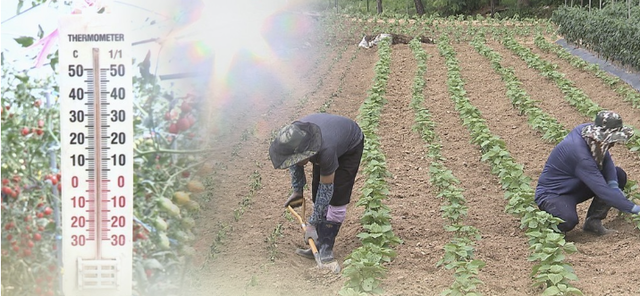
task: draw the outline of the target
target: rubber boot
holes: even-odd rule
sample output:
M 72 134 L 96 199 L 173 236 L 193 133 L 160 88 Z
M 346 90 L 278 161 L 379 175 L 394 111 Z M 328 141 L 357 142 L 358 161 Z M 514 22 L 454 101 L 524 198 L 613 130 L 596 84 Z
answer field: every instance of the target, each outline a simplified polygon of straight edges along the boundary
M 584 231 L 593 233 L 597 235 L 604 235 L 615 232 L 606 228 L 602 224 L 602 220 L 605 219 L 611 207 L 597 197 L 594 198 L 588 210 L 587 215 L 583 228 Z
M 319 243 L 318 250 L 320 258 L 323 263 L 328 262 L 335 260 L 333 256 L 333 249 L 335 242 L 335 240 L 341 226 L 341 223 L 327 221 L 323 221 L 318 224 L 318 231 Z
M 335 240 L 342 223 L 323 221 L 318 224 L 316 228 L 318 235 L 318 240 L 316 245 L 320 259 L 325 268 L 330 270 L 337 274 L 341 269 L 339 264 L 333 255 L 333 248 L 335 244 Z M 295 254 L 310 259 L 315 259 L 311 250 L 312 249 L 297 249 Z
M 318 241 L 316 242 L 316 246 L 322 262 L 329 262 L 334 260 L 333 253 L 333 247 L 335 243 L 335 239 L 338 233 L 341 226 L 341 223 L 327 221 L 323 221 L 318 224 L 317 229 L 318 237 Z M 298 248 L 295 252 L 296 254 L 309 259 L 315 259 L 312 250 L 309 248 Z

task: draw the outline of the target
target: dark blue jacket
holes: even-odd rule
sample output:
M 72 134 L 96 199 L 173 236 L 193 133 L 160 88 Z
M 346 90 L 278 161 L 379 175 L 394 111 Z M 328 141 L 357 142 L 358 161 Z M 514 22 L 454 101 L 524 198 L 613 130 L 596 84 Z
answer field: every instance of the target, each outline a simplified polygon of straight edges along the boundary
M 539 206 L 545 199 L 556 197 L 562 198 L 569 195 L 576 197 L 581 201 L 585 200 L 595 195 L 611 206 L 623 212 L 630 212 L 635 204 L 626 198 L 619 188 L 612 188 L 607 183 L 611 181 L 618 182 L 616 169 L 608 151 L 603 162 L 603 171 L 599 170 L 587 143 L 581 135 L 581 131 L 588 123 L 576 126 L 552 151 L 539 178 L 535 194 L 535 201 Z

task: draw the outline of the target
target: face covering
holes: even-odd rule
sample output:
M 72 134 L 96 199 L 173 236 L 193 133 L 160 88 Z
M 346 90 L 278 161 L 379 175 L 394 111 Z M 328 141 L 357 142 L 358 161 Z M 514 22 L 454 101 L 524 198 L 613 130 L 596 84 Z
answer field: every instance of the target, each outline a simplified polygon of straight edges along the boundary
M 582 136 L 590 147 L 591 153 L 599 169 L 602 170 L 603 166 L 603 161 L 607 151 L 616 143 L 626 143 L 633 135 L 633 129 L 626 127 L 608 128 L 604 126 L 600 126 L 593 124 L 586 126 L 582 131 Z

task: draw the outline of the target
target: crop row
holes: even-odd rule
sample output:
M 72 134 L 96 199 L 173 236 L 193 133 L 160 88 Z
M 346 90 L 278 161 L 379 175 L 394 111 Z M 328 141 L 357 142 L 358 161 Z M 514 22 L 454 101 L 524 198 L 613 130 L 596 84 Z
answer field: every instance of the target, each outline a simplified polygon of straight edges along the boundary
M 512 36 L 505 36 L 500 40 L 506 47 L 526 62 L 528 66 L 539 71 L 540 75 L 556 83 L 565 96 L 565 100 L 575 107 L 582 114 L 589 117 L 594 118 L 598 112 L 604 109 L 594 102 L 579 88 L 575 86 L 575 83 L 556 70 L 557 65 L 543 59 L 538 55 L 534 53 L 528 48 L 521 45 Z M 634 137 L 627 143 L 627 147 L 632 151 L 640 151 L 640 137 Z M 635 134 L 640 134 L 640 130 L 634 128 Z
M 412 89 L 412 97 L 411 106 L 415 113 L 415 121 L 413 128 L 427 144 L 428 154 L 432 161 L 429 168 L 430 182 L 439 191 L 437 196 L 443 199 L 445 203 L 441 208 L 443 218 L 448 220 L 449 224 L 445 226 L 446 230 L 452 232 L 454 236 L 451 241 L 444 246 L 445 253 L 443 258 L 439 260 L 438 265 L 444 265 L 446 269 L 454 269 L 454 283 L 441 294 L 443 295 L 468 295 L 475 292 L 477 288 L 483 282 L 476 277 L 485 264 L 482 260 L 474 259 L 475 241 L 480 240 L 480 234 L 477 228 L 464 224 L 464 220 L 467 216 L 468 209 L 462 188 L 456 187 L 460 182 L 445 165 L 441 152 L 442 144 L 435 130 L 435 124 L 428 109 L 424 107 L 424 96 L 423 91 L 426 84 L 425 77 L 427 69 L 426 61 L 427 55 L 418 39 L 414 39 L 409 43 L 417 62 L 417 68 Z
M 554 117 L 544 112 L 536 106 L 536 102 L 530 97 L 522 87 L 522 83 L 515 74 L 513 68 L 506 68 L 501 65 L 502 58 L 499 53 L 486 45 L 484 33 L 480 33 L 474 39 L 471 44 L 478 52 L 489 60 L 495 72 L 501 76 L 502 80 L 505 84 L 507 91 L 506 95 L 510 100 L 513 107 L 519 110 L 521 115 L 527 115 L 529 125 L 534 129 L 542 133 L 542 138 L 547 141 L 558 142 L 569 132 Z
M 511 99 L 513 107 L 517 109 L 523 114 L 528 115 L 529 125 L 543 134 L 543 139 L 550 141 L 557 144 L 569 133 L 556 119 L 541 110 L 536 104 L 528 95 L 521 86 L 522 84 L 517 78 L 511 68 L 504 68 L 501 64 L 502 57 L 496 52 L 485 44 L 483 36 L 479 35 L 477 40 L 475 40 L 471 43 L 479 53 L 488 58 L 491 62 L 494 69 L 502 78 L 507 88 L 507 96 Z M 640 196 L 639 187 L 635 181 L 630 180 L 624 191 L 631 200 L 640 201 Z M 640 229 L 640 218 L 636 215 L 629 215 L 625 218 L 632 220 L 637 228 Z
M 490 163 L 492 173 L 498 176 L 508 202 L 506 211 L 521 218 L 521 226 L 525 231 L 532 253 L 528 259 L 535 262 L 532 273 L 534 284 L 546 287 L 542 295 L 581 295 L 581 291 L 572 286 L 569 282 L 577 279 L 572 267 L 564 261 L 566 253 L 571 253 L 576 251 L 575 245 L 565 242 L 564 235 L 556 228 L 560 220 L 543 211 L 538 210 L 533 202 L 534 192 L 530 185 L 531 181 L 524 173 L 523 166 L 515 161 L 506 148 L 506 142 L 491 133 L 479 110 L 471 104 L 467 97 L 455 51 L 450 44 L 447 36 L 442 35 L 438 42 L 438 46 L 441 55 L 445 58 L 448 71 L 447 85 L 452 99 L 465 127 L 470 131 L 472 142 L 480 146 L 482 153 L 482 160 Z
M 590 100 L 579 88 L 575 87 L 573 82 L 568 79 L 561 73 L 555 70 L 556 65 L 540 58 L 540 57 L 521 45 L 511 37 L 505 37 L 503 40 L 504 45 L 522 58 L 529 66 L 540 71 L 540 75 L 548 78 L 554 81 L 562 91 L 566 94 L 565 99 L 572 105 L 578 109 L 578 111 L 584 115 L 594 117 L 602 108 Z M 629 181 L 624 191 L 631 200 L 640 201 L 640 196 L 639 187 L 636 181 Z M 640 153 L 640 137 L 634 137 L 625 145 L 632 151 Z M 626 217 L 632 220 L 637 228 L 640 229 L 640 217 L 636 216 Z M 640 135 L 640 130 L 633 128 L 636 135 Z M 557 141 L 562 140 L 556 137 Z
M 610 75 L 596 64 L 592 64 L 587 62 L 581 58 L 570 53 L 559 45 L 551 43 L 541 34 L 537 34 L 534 40 L 537 47 L 546 52 L 552 52 L 558 56 L 558 57 L 567 61 L 573 66 L 580 69 L 591 72 L 603 81 L 603 83 L 607 85 L 619 94 L 623 96 L 625 101 L 631 103 L 634 108 L 640 108 L 640 93 L 625 83 L 618 77 Z
M 360 220 L 364 231 L 357 235 L 363 245 L 354 250 L 345 260 L 343 274 L 347 279 L 339 295 L 362 295 L 366 293 L 381 293 L 380 280 L 386 273 L 386 269 L 383 264 L 391 261 L 397 254 L 391 247 L 402 242 L 392 231 L 390 209 L 382 203 L 387 197 L 389 191 L 386 179 L 389 175 L 386 166 L 386 159 L 380 147 L 380 142 L 376 133 L 382 107 L 386 102 L 385 96 L 387 83 L 390 71 L 391 47 L 388 39 L 378 44 L 378 53 L 379 59 L 375 66 L 375 74 L 372 86 L 367 97 L 360 108 L 359 123 L 366 139 L 362 159 L 362 173 L 365 178 L 365 183 L 362 189 L 362 195 L 356 204 L 365 208 L 364 212 Z

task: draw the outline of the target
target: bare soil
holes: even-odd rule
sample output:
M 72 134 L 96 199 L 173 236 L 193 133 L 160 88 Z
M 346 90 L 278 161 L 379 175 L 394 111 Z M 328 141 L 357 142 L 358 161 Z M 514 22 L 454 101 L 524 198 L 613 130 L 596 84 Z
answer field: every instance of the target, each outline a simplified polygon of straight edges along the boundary
M 321 110 L 355 119 L 372 83 L 377 55 L 376 49 L 358 49 L 360 29 L 351 36 L 342 36 L 326 42 L 320 38 L 305 39 L 311 46 L 293 51 L 286 59 L 276 59 L 256 73 L 251 83 L 228 91 L 225 106 L 217 105 L 211 108 L 213 121 L 209 144 L 218 150 L 211 162 L 215 169 L 203 201 L 203 211 L 197 225 L 196 255 L 188 272 L 184 296 L 214 295 L 336 295 L 345 282 L 344 278 L 316 268 L 314 261 L 295 256 L 294 249 L 303 246 L 301 228 L 285 211 L 282 205 L 289 194 L 290 178 L 287 170 L 274 170 L 268 158 L 268 150 L 271 134 L 285 124 L 303 115 Z M 387 278 L 383 281 L 384 295 L 437 295 L 453 283 L 452 272 L 436 265 L 443 255 L 443 247 L 450 239 L 439 210 L 442 203 L 429 183 L 428 169 L 430 160 L 426 155 L 425 143 L 412 129 L 414 113 L 410 106 L 412 85 L 416 69 L 416 62 L 407 44 L 393 45 L 390 74 L 378 132 L 389 172 L 389 199 L 384 202 L 391 210 L 393 230 L 405 242 L 396 247 L 398 257 L 388 265 Z M 506 202 L 496 176 L 492 175 L 488 164 L 480 161 L 480 151 L 470 140 L 469 132 L 462 124 L 446 87 L 447 70 L 435 44 L 422 44 L 428 55 L 424 105 L 435 119 L 447 166 L 460 181 L 469 207 L 468 224 L 478 228 L 482 236 L 476 247 L 476 258 L 487 262 L 478 277 L 485 283 L 478 289 L 485 295 L 538 295 L 542 289 L 531 286 L 528 243 L 517 218 L 504 212 Z M 512 108 L 503 83 L 488 61 L 465 42 L 455 45 L 468 98 L 481 112 L 491 131 L 503 139 L 514 158 L 523 165 L 534 186 L 553 144 L 544 141 L 539 133 L 528 127 L 527 119 Z M 580 279 L 573 284 L 587 295 L 639 295 L 637 281 L 640 270 L 640 232 L 613 209 L 604 224 L 618 232 L 603 238 L 582 232 L 580 224 L 565 237 L 575 243 L 579 252 L 566 257 Z M 528 94 L 539 103 L 539 107 L 556 118 L 567 128 L 589 121 L 564 100 L 563 94 L 553 82 L 541 76 L 499 43 L 487 43 L 502 55 L 504 66 L 513 67 Z M 640 127 L 640 110 L 633 108 L 592 74 L 576 69 L 552 55 L 538 52 L 530 39 L 522 39 L 544 58 L 559 65 L 558 71 L 564 73 L 597 103 L 620 112 L 626 122 Z M 361 244 L 355 235 L 361 231 L 359 218 L 363 210 L 355 206 L 364 181 L 358 176 L 346 219 L 337 238 L 335 253 L 340 262 Z M 616 146 L 612 151 L 615 162 L 627 171 L 631 180 L 640 178 L 639 154 Z M 579 215 L 583 221 L 587 203 L 579 206 Z M 310 191 L 308 191 L 306 213 L 310 214 Z M 275 83 L 257 83 L 268 78 Z M 312 178 L 307 167 L 307 179 Z

